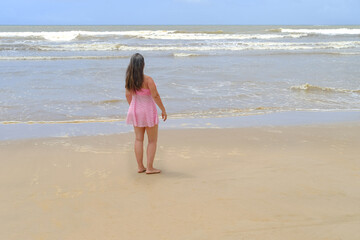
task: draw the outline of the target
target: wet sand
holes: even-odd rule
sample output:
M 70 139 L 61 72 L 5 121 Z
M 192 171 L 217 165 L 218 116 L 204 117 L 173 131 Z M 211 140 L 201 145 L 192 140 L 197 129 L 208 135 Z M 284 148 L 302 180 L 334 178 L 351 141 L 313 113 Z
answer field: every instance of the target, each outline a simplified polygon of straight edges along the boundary
M 149 175 L 137 173 L 136 161 L 133 152 L 133 133 L 104 136 L 50 138 L 8 141 L 0 141 L 1 160 L 0 177 L 0 239 L 14 240 L 21 239 L 52 240 L 97 239 L 155 239 L 182 239 L 237 239 L 287 239 L 324 239 L 328 240 L 345 239 L 360 239 L 360 123 L 256 127 L 228 129 L 204 129 L 164 130 L 160 131 L 155 167 L 162 169 L 162 174 Z

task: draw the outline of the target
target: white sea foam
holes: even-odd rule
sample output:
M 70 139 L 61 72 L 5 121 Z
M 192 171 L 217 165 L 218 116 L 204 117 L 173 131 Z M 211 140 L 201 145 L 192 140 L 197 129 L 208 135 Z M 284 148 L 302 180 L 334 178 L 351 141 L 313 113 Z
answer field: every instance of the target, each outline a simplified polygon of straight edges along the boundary
M 73 31 L 51 32 L 0 32 L 0 38 L 40 38 L 51 41 L 71 41 L 76 39 L 82 36 L 90 36 L 94 37 L 105 36 L 119 36 L 141 38 L 148 39 L 181 40 L 205 40 L 236 39 L 266 39 L 289 38 L 297 38 L 307 35 L 305 34 L 237 34 L 224 34 L 220 33 L 216 34 L 199 32 L 200 33 L 188 33 L 176 31 L 156 30 L 155 31 L 149 30 L 143 30 L 139 31 L 103 31 L 99 32 L 93 31 Z
M 118 44 L 104 43 L 65 44 L 57 45 L 51 45 L 37 46 L 36 49 L 43 51 L 175 51 L 212 51 L 221 50 L 230 51 L 253 50 L 301 50 L 324 49 L 339 49 L 360 48 L 360 41 L 338 41 L 336 42 L 226 42 L 228 43 L 220 42 L 215 42 L 211 44 L 185 45 L 187 44 L 175 45 L 163 45 L 159 44 L 155 45 L 147 45 L 135 46 Z
M 120 119 L 82 119 L 76 120 L 78 119 L 70 120 L 66 120 L 48 121 L 35 121 L 37 120 L 31 121 L 1 121 L 0 124 L 8 125 L 9 124 L 65 124 L 69 123 L 73 124 L 78 123 L 103 123 L 110 122 L 108 123 L 115 122 L 119 122 L 125 120 L 122 118 L 118 118 Z
M 261 33 L 225 33 L 221 31 L 211 32 L 188 32 L 172 30 L 147 30 L 125 31 L 52 31 L 30 32 L 0 32 L 0 39 L 10 40 L 14 38 L 18 40 L 21 39 L 44 40 L 52 42 L 69 42 L 79 40 L 89 39 L 101 37 L 107 37 L 111 39 L 113 37 L 134 38 L 143 39 L 168 40 L 250 40 L 254 39 L 265 40 L 293 38 L 299 38 L 308 36 L 309 34 L 342 35 L 360 35 L 360 29 L 343 28 L 329 29 L 300 29 L 280 28 L 278 29 L 270 29 L 268 33 L 265 34 Z
M 42 31 L 44 32 L 0 32 L 0 38 L 30 38 L 28 37 L 42 38 L 46 40 L 53 41 L 69 41 L 74 40 L 79 37 L 82 36 L 117 36 L 126 35 L 126 32 L 118 31 L 103 31 L 99 32 L 91 31 L 72 31 L 50 32 L 46 32 Z
M 360 29 L 341 28 L 331 29 L 285 29 L 281 28 L 279 29 L 281 33 L 289 33 L 308 34 L 314 34 L 333 35 L 359 35 L 360 33 Z
M 355 90 L 349 89 L 336 88 L 328 87 L 324 87 L 308 84 L 310 83 L 305 83 L 305 84 L 297 86 L 293 86 L 292 85 L 291 90 L 300 91 L 311 91 L 315 92 L 334 93 L 360 93 L 360 91 L 359 89 Z
M 176 57 L 191 57 L 200 56 L 200 54 L 188 53 L 174 53 L 173 56 Z
M 187 33 L 175 31 L 128 31 L 124 33 L 125 35 L 148 39 L 153 39 L 176 40 L 222 40 L 229 39 L 227 40 L 236 39 L 242 40 L 249 39 L 266 39 L 287 38 L 285 37 L 294 38 L 298 38 L 306 35 L 303 34 L 290 34 L 286 35 L 274 34 L 227 34 L 195 33 Z
M 73 40 L 79 35 L 79 31 L 70 31 L 66 32 L 0 32 L 0 38 L 14 38 L 12 37 L 21 38 L 28 38 L 30 37 L 41 38 L 52 41 L 69 41 Z
M 4 57 L 0 56 L 0 60 L 72 60 L 91 59 L 114 59 L 123 58 L 127 58 L 130 56 L 24 56 L 8 57 Z

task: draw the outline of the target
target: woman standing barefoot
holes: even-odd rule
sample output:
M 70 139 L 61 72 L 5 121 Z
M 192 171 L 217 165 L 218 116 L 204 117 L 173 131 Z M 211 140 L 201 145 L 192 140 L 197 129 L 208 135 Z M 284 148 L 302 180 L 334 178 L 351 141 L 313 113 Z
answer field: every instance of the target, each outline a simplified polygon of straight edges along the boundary
M 143 56 L 137 52 L 131 58 L 126 74 L 126 81 L 125 85 L 126 91 L 126 98 L 129 104 L 129 109 L 127 114 L 126 123 L 134 125 L 135 139 L 135 144 L 134 148 L 138 166 L 138 173 L 146 172 L 148 174 L 160 173 L 162 171 L 153 167 L 153 163 L 156 151 L 158 131 L 158 121 L 157 109 L 155 103 L 158 105 L 162 112 L 162 118 L 164 121 L 168 118 L 166 112 L 155 84 L 152 78 L 144 74 L 144 68 L 145 64 Z M 143 143 L 145 130 L 148 136 L 147 157 L 147 168 L 144 167 L 143 162 Z

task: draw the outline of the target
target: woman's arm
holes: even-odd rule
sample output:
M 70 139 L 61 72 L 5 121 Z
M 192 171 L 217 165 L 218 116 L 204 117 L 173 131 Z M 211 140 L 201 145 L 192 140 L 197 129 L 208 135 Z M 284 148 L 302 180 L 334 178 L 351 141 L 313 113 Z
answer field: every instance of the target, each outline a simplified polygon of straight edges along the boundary
M 167 116 L 165 108 L 163 104 L 160 96 L 157 90 L 155 83 L 151 77 L 149 77 L 148 80 L 148 86 L 150 90 L 151 94 L 152 97 L 157 105 L 158 105 L 162 112 L 162 119 L 165 121 L 167 118 Z
M 129 105 L 130 105 L 132 98 L 132 93 L 130 91 L 126 89 L 126 95 L 125 93 L 127 101 Z

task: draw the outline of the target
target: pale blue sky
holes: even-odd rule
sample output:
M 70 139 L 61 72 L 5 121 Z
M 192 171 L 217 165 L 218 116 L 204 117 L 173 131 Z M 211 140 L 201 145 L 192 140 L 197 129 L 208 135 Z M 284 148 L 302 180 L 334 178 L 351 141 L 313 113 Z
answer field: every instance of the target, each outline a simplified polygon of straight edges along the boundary
M 103 24 L 120 25 L 138 25 L 207 24 L 296 24 L 334 25 L 349 24 L 360 24 L 360 0 L 251 0 L 245 1 L 237 0 L 131 0 L 127 1 L 117 0 L 3 0 L 0 7 L 0 25 L 7 25 L 99 25 Z

